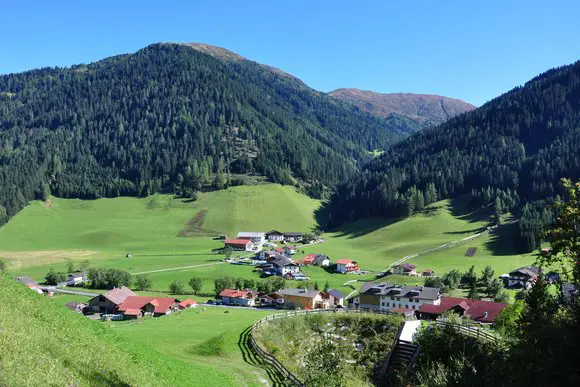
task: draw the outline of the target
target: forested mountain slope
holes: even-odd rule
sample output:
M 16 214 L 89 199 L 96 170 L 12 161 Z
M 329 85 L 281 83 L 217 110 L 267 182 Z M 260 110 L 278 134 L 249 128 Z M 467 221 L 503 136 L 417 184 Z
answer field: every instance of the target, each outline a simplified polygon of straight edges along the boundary
M 249 61 L 226 50 L 200 45 L 154 44 L 133 54 L 113 57 L 92 64 L 63 68 L 49 68 L 0 76 L 0 224 L 19 210 L 29 200 L 35 197 L 47 197 L 50 192 L 58 196 L 86 198 L 126 195 L 143 195 L 166 189 L 189 193 L 204 188 L 218 188 L 235 183 L 231 175 L 254 173 L 283 184 L 301 183 L 314 196 L 350 176 L 370 158 L 368 150 L 385 149 L 406 136 L 405 121 L 400 119 L 386 120 L 359 111 L 354 107 L 308 88 L 300 81 L 276 69 Z
M 434 200 L 450 197 L 463 193 L 471 193 L 475 204 L 482 205 L 493 204 L 498 214 L 508 211 L 521 215 L 522 249 L 530 249 L 537 246 L 540 227 L 551 221 L 552 213 L 544 208 L 544 201 L 558 194 L 559 179 L 563 177 L 580 178 L 580 61 L 575 64 L 551 70 L 491 101 L 480 108 L 452 119 L 438 127 L 415 134 L 392 148 L 382 156 L 369 163 L 363 173 L 353 178 L 338 189 L 330 204 L 330 225 L 336 225 L 349 220 L 375 215 L 400 216 L 411 214 Z
M 461 100 L 435 95 L 404 93 L 392 93 L 384 94 L 371 91 L 348 88 L 344 88 L 328 92 L 333 97 L 348 102 L 367 112 L 380 117 L 391 117 L 395 115 L 403 116 L 416 121 L 418 129 L 434 126 L 442 123 L 455 116 L 476 108 L 475 106 Z

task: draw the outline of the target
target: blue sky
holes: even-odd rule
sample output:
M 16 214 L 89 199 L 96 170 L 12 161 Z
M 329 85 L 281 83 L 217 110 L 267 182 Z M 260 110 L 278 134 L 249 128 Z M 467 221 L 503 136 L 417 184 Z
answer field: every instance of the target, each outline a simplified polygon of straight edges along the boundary
M 0 10 L 0 75 L 45 66 L 62 66 L 95 61 L 111 55 L 132 52 L 154 42 L 200 42 L 222 46 L 253 60 L 278 67 L 300 78 L 317 90 L 328 91 L 341 87 L 353 87 L 384 92 L 407 92 L 439 94 L 457 98 L 479 105 L 552 67 L 572 63 L 580 58 L 580 1 L 447 1 L 443 0 L 357 1 L 322 0 L 318 1 L 151 1 L 35 1 L 3 3 Z

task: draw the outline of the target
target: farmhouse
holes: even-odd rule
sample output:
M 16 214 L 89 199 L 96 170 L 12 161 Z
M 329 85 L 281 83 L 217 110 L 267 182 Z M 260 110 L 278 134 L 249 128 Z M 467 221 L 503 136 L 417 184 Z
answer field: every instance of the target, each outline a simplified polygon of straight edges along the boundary
M 275 292 L 283 297 L 285 306 L 308 309 L 326 309 L 330 307 L 330 302 L 327 296 L 325 299 L 323 292 L 315 290 L 306 290 L 302 289 L 289 288 Z
M 303 260 L 304 265 L 312 265 L 314 261 L 315 257 L 316 259 L 317 254 L 309 254 L 305 256 Z
M 284 240 L 288 242 L 301 242 L 303 239 L 303 233 L 299 232 L 285 232 L 284 235 Z
M 434 271 L 430 269 L 424 269 L 421 274 L 423 276 L 432 276 L 434 275 Z
M 418 310 L 420 306 L 425 304 L 432 305 L 437 305 L 441 302 L 440 289 L 435 287 L 415 286 L 402 286 L 387 282 L 385 283 L 371 283 L 364 284 L 361 288 L 358 296 L 353 299 L 353 307 L 365 310 L 370 310 L 391 311 L 395 308 L 401 308 L 414 310 Z
M 269 241 L 283 241 L 284 239 L 284 234 L 281 232 L 275 230 L 271 230 L 273 231 L 270 231 L 265 234 L 265 238 Z
M 265 241 L 265 233 L 259 232 L 239 232 L 237 235 L 237 239 L 244 239 L 252 241 L 254 245 L 259 245 L 261 246 Z
M 299 266 L 293 262 L 287 257 L 283 255 L 278 255 L 269 261 L 272 265 L 272 267 L 276 273 L 282 276 L 293 273 L 299 273 Z
M 91 299 L 88 304 L 87 311 L 94 313 L 99 313 L 112 314 L 117 313 L 119 306 L 125 301 L 127 297 L 132 296 L 136 296 L 138 295 L 125 286 L 121 288 L 115 288 L 104 294 L 101 294 Z
M 174 298 L 158 297 L 152 297 L 140 296 L 134 295 L 136 296 L 128 296 L 122 304 L 118 307 L 118 311 L 123 313 L 126 316 L 130 318 L 140 317 L 142 315 L 151 315 L 155 317 L 171 314 L 174 311 L 179 310 L 178 304 L 178 300 Z
M 392 273 L 398 275 L 404 275 L 415 276 L 417 275 L 416 270 L 416 266 L 412 264 L 407 263 L 403 263 L 395 266 L 392 269 Z
M 345 273 L 359 270 L 358 266 L 356 261 L 348 259 L 339 259 L 336 263 L 336 272 L 342 273 L 344 274 Z
M 420 318 L 427 319 L 435 319 L 443 313 L 447 311 L 452 311 L 458 314 L 462 317 L 465 317 L 477 322 L 489 324 L 493 323 L 499 314 L 508 304 L 502 303 L 498 303 L 487 301 L 473 300 L 464 298 L 448 297 L 442 297 L 440 303 L 436 305 L 422 304 L 417 313 Z
M 228 289 L 224 289 L 218 294 L 224 304 L 229 305 L 254 306 L 257 292 L 250 290 L 242 290 Z
M 525 267 L 519 268 L 510 272 L 507 279 L 508 287 L 521 288 L 529 288 L 536 279 L 540 272 L 540 268 L 533 266 L 527 266 Z
M 313 263 L 315 266 L 328 267 L 330 264 L 330 260 L 328 256 L 320 254 L 319 254 L 314 258 Z
M 236 251 L 252 251 L 254 248 L 254 244 L 251 240 L 245 239 L 227 239 L 225 242 L 225 246 L 233 248 Z

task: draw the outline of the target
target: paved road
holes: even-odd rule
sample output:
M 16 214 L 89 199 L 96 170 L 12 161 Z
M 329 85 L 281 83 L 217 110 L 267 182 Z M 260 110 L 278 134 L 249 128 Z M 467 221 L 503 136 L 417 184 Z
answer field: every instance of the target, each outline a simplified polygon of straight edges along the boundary
M 144 274 L 155 273 L 160 272 L 175 271 L 193 268 L 223 264 L 227 262 L 225 262 L 219 261 L 221 262 L 216 262 L 204 264 L 192 265 L 188 266 L 171 268 L 161 269 L 154 270 L 141 272 L 131 273 L 131 275 L 139 275 Z
M 63 289 L 52 286 L 46 286 L 45 289 L 55 292 L 59 293 L 68 294 L 78 295 L 90 297 L 94 297 L 98 295 L 97 293 L 93 293 L 78 291 Z

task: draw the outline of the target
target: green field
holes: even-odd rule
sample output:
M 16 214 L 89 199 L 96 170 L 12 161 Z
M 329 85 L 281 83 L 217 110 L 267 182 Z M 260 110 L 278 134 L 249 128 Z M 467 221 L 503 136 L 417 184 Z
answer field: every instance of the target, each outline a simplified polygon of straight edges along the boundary
M 178 314 L 159 318 L 152 318 L 136 322 L 113 322 L 109 323 L 114 331 L 145 348 L 151 348 L 170 358 L 179 360 L 201 369 L 209 366 L 229 380 L 235 380 L 234 384 L 228 385 L 261 385 L 267 378 L 265 371 L 250 365 L 244 360 L 246 350 L 242 339 L 243 331 L 263 316 L 275 313 L 274 311 L 267 311 L 198 306 L 198 308 L 183 311 Z M 212 383 L 209 385 L 226 385 L 219 383 Z
M 0 257 L 8 258 L 10 271 L 40 280 L 51 267 L 63 271 L 67 260 L 80 261 L 86 259 L 94 266 L 119 268 L 134 273 L 192 266 L 197 267 L 149 273 L 155 291 L 167 291 L 169 283 L 176 280 L 186 283 L 193 275 L 204 279 L 202 292 L 204 297 L 213 291 L 213 278 L 226 275 L 255 279 L 260 277 L 249 267 L 219 263 L 223 256 L 210 252 L 223 244 L 212 237 L 224 233 L 231 235 L 243 230 L 265 231 L 270 229 L 308 231 L 315 226 L 313 213 L 320 203 L 299 193 L 293 188 L 270 184 L 266 185 L 236 187 L 220 191 L 201 194 L 198 201 L 191 203 L 165 195 L 155 195 L 144 199 L 130 198 L 102 199 L 91 201 L 52 198 L 49 204 L 34 201 L 0 230 Z M 489 213 L 484 209 L 471 211 L 463 199 L 441 201 L 431 206 L 423 213 L 401 220 L 371 218 L 351 223 L 340 230 L 323 235 L 325 243 L 298 247 L 297 260 L 309 253 L 329 254 L 332 262 L 344 257 L 357 260 L 361 269 L 370 270 L 373 274 L 361 276 L 336 274 L 317 267 L 304 268 L 305 272 L 322 287 L 326 282 L 348 294 L 353 288 L 344 285 L 347 281 L 372 279 L 375 273 L 383 270 L 391 263 L 405 256 L 459 240 L 480 231 L 489 225 Z M 439 275 L 451 269 L 467 270 L 473 263 L 479 271 L 491 263 L 498 275 L 520 266 L 533 263 L 533 254 L 517 255 L 508 235 L 485 234 L 478 238 L 454 247 L 411 259 L 418 269 L 431 268 Z M 478 247 L 474 258 L 463 257 L 468 247 Z M 414 282 L 406 277 L 393 277 L 400 282 Z M 502 226 L 498 233 L 502 234 L 509 226 Z

